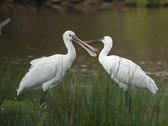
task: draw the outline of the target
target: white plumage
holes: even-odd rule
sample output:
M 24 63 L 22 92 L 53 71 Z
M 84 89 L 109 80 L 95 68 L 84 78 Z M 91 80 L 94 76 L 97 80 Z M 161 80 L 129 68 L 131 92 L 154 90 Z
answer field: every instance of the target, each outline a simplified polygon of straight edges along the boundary
M 44 94 L 42 96 L 40 102 L 40 104 L 43 104 L 46 91 L 50 88 L 51 88 L 58 83 L 57 82 L 61 80 L 66 72 L 71 66 L 76 56 L 76 51 L 72 43 L 72 40 L 76 42 L 89 52 L 90 55 L 94 55 L 95 57 L 95 53 L 91 51 L 84 46 L 86 46 L 92 50 L 95 51 L 97 51 L 97 49 L 88 45 L 82 41 L 76 36 L 74 32 L 70 31 L 66 31 L 63 35 L 63 39 L 66 47 L 68 51 L 68 53 L 64 55 L 60 54 L 57 54 L 52 56 L 39 58 L 40 59 L 35 59 L 30 62 L 31 66 L 29 70 L 26 74 L 21 81 L 17 90 L 17 95 L 20 95 L 24 90 L 29 89 L 43 89 Z
M 29 70 L 26 74 L 21 81 L 19 85 L 19 87 L 17 91 L 17 95 L 18 95 L 26 89 L 40 89 L 42 88 L 44 92 L 46 91 L 53 86 L 63 77 L 65 73 L 70 67 L 73 61 L 74 60 L 76 55 L 74 51 L 74 55 L 71 57 L 72 61 L 72 62 L 68 62 L 68 60 L 65 60 L 66 56 L 67 55 L 54 55 L 49 57 L 45 57 L 38 59 L 36 59 L 30 62 L 31 66 Z M 63 66 L 66 66 L 66 68 L 64 67 L 63 69 Z
M 92 41 L 86 41 L 86 43 L 101 42 L 99 41 L 103 42 L 104 46 L 104 47 L 100 53 L 99 56 L 99 61 L 110 76 L 119 86 L 121 88 L 125 91 L 127 91 L 129 85 L 131 87 L 146 88 L 154 94 L 156 93 L 158 89 L 156 85 L 154 80 L 147 75 L 146 74 L 139 66 L 130 60 L 125 58 L 120 57 L 115 55 L 107 56 L 110 51 L 112 47 L 113 42 L 111 37 L 107 36 L 105 36 L 102 40 Z

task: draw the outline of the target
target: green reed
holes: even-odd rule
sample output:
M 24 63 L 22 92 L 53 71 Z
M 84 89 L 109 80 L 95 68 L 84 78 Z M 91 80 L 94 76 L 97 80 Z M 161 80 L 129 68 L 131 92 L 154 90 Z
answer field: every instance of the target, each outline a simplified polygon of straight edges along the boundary
M 43 125 L 46 126 L 124 126 L 128 126 L 132 125 L 141 126 L 149 126 L 168 125 L 168 108 L 167 110 L 168 100 L 167 83 L 158 85 L 159 91 L 154 95 L 145 89 L 138 89 L 130 88 L 129 90 L 132 100 L 131 111 L 132 112 L 128 111 L 128 107 L 125 103 L 125 93 L 115 82 L 110 79 L 108 75 L 105 72 L 100 75 L 91 77 L 83 77 L 79 75 L 66 74 L 63 80 L 59 82 L 57 86 L 48 91 L 46 99 L 46 104 L 44 110 L 44 114 Z M 40 108 L 39 101 L 42 91 L 26 91 L 20 96 L 16 98 L 16 88 L 24 74 L 24 72 L 17 74 L 9 69 L 6 71 L 0 70 L 0 109 L 0 125 L 9 126 L 15 125 L 16 126 L 40 126 Z

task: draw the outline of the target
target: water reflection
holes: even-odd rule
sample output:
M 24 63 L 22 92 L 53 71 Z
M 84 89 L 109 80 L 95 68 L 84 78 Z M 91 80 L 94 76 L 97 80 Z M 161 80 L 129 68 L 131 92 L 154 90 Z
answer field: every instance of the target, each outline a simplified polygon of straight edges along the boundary
M 14 8 L 12 11 L 11 8 L 0 8 L 0 21 L 9 17 L 12 19 L 10 23 L 3 31 L 4 35 L 0 36 L 0 63 L 6 63 L 10 64 L 12 62 L 17 70 L 22 69 L 19 67 L 35 58 L 38 58 L 44 56 L 49 56 L 57 53 L 66 54 L 66 49 L 62 39 L 62 35 L 64 31 L 69 29 L 75 31 L 76 34 L 83 40 L 102 38 L 105 35 L 109 35 L 113 37 L 114 45 L 110 54 L 113 54 L 130 59 L 139 65 L 149 74 L 159 77 L 167 78 L 165 55 L 165 51 L 168 47 L 168 35 L 167 37 L 168 29 L 168 13 L 167 9 L 159 9 L 129 8 L 120 9 L 116 8 L 99 13 L 86 15 L 72 13 L 68 12 L 64 12 L 64 14 L 60 14 L 52 10 L 45 8 L 38 10 L 36 8 L 29 6 L 31 7 Z M 87 75 L 91 75 L 95 76 L 102 73 L 103 69 L 101 65 L 98 62 L 97 58 L 93 58 L 88 55 L 86 51 L 74 43 L 77 51 L 77 56 L 75 61 L 69 73 L 76 72 L 80 73 L 85 76 Z M 103 45 L 101 43 L 94 46 L 102 50 Z

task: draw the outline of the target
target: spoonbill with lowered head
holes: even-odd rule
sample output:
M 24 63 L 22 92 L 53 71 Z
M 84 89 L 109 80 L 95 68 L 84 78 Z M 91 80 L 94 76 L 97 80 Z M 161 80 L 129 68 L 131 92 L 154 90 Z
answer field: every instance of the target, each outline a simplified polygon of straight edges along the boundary
M 43 94 L 41 97 L 40 101 L 40 105 L 43 105 L 45 97 L 47 90 L 53 87 L 58 81 L 62 79 L 66 71 L 70 68 L 72 64 L 75 59 L 76 55 L 76 51 L 72 43 L 72 40 L 76 42 L 86 50 L 91 56 L 95 56 L 97 55 L 93 52 L 97 52 L 99 50 L 85 43 L 78 38 L 73 31 L 66 31 L 63 35 L 63 37 L 64 43 L 68 51 L 67 54 L 64 55 L 60 54 L 53 55 L 48 57 L 44 57 L 37 59 L 35 59 L 30 62 L 31 66 L 29 70 L 22 79 L 17 89 L 17 96 L 21 94 L 24 90 L 29 89 L 41 89 L 43 90 Z
M 2 33 L 2 31 L 1 31 L 4 26 L 9 23 L 11 19 L 9 18 L 0 23 L 0 36 Z
M 127 102 L 128 88 L 129 86 L 134 87 L 142 88 L 146 88 L 154 94 L 156 93 L 158 89 L 156 85 L 154 80 L 147 75 L 138 65 L 131 61 L 131 60 L 114 55 L 108 56 L 108 54 L 112 48 L 113 42 L 112 38 L 108 36 L 106 36 L 102 39 L 90 41 L 86 41 L 84 42 L 88 44 L 96 42 L 102 42 L 104 45 L 104 47 L 100 53 L 98 58 L 100 63 L 104 68 L 110 76 L 119 86 L 121 88 L 125 91 L 126 91 L 126 100 Z

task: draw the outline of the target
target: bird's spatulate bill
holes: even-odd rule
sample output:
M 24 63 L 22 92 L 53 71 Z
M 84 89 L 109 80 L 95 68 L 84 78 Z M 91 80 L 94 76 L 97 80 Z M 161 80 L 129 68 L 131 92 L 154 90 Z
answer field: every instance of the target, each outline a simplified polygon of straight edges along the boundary
M 79 39 L 79 38 L 75 35 L 72 36 L 73 40 L 79 44 L 81 46 L 91 55 L 91 56 L 96 57 L 97 55 L 96 53 L 93 52 L 98 52 L 99 51 L 97 48 L 95 48 L 85 43 L 86 43 Z M 87 49 L 86 47 L 88 47 Z M 85 47 L 85 46 L 87 46 Z M 88 49 L 88 48 L 90 48 Z M 89 50 L 89 49 L 91 49 Z M 92 51 L 91 51 L 92 50 Z
M 83 47 L 90 55 L 90 56 L 95 57 L 97 56 L 97 54 L 93 52 L 80 43 L 78 44 Z
M 97 39 L 99 40 L 94 40 L 84 41 L 84 43 L 88 44 L 100 42 L 104 39 Z

